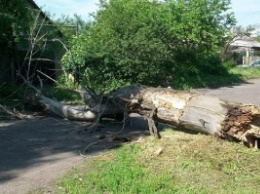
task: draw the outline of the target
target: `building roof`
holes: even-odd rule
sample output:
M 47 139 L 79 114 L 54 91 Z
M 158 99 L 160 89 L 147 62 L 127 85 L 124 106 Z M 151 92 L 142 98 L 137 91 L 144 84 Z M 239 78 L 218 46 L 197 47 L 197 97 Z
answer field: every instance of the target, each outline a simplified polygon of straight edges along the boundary
M 40 16 L 46 20 L 46 22 L 50 23 L 48 24 L 53 24 L 52 20 L 44 13 L 41 9 L 34 1 L 35 0 L 27 0 L 28 3 L 35 9 L 40 11 Z
M 243 35 L 238 35 L 240 36 L 236 36 L 231 43 L 230 46 L 243 47 L 248 47 L 250 48 L 255 47 L 260 48 L 260 42 L 258 42 L 247 36 Z
M 63 36 L 62 33 L 54 23 L 48 16 L 48 15 L 45 14 L 41 9 L 34 1 L 35 0 L 27 0 L 27 1 L 31 7 L 37 10 L 39 10 L 39 13 L 42 19 L 43 17 L 45 21 L 45 26 L 46 24 L 49 25 L 54 26 L 56 28 L 59 35 L 60 36 L 62 37 Z

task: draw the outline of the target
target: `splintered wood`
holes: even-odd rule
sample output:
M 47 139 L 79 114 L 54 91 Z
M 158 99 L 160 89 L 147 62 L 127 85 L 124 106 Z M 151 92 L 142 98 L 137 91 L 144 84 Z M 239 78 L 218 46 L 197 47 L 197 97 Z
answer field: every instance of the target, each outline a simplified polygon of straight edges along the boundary
M 157 108 L 157 115 L 153 117 L 160 122 L 179 126 L 193 130 L 200 131 L 217 136 L 224 139 L 241 141 L 248 145 L 246 146 L 259 148 L 260 144 L 260 112 L 259 108 L 253 105 L 245 105 L 240 103 L 227 101 L 209 96 L 205 96 L 183 91 L 176 91 L 171 89 L 159 88 L 154 88 L 142 86 L 130 86 L 128 87 L 122 88 L 114 93 L 113 98 L 115 99 L 127 108 L 131 112 L 135 112 L 144 115 Z
M 241 105 L 229 110 L 225 119 L 223 123 L 223 137 L 227 138 L 233 138 L 237 140 L 243 141 L 248 147 L 253 148 L 251 147 L 260 148 L 260 142 L 260 113 L 259 108 L 258 108 L 254 105 Z

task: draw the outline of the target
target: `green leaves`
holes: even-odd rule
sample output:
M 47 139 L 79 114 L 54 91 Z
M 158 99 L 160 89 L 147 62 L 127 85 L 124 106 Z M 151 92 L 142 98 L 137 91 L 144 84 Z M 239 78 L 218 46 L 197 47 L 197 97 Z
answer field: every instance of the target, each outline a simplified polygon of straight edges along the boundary
M 165 85 L 171 83 L 172 75 L 184 65 L 184 69 L 190 68 L 195 73 L 204 68 L 198 67 L 203 63 L 208 65 L 211 57 L 213 53 L 218 54 L 217 50 L 225 45 L 226 40 L 228 39 L 227 32 L 235 21 L 232 14 L 225 15 L 225 12 L 228 8 L 230 1 L 226 0 L 175 0 L 159 1 L 155 0 L 151 1 L 147 0 L 112 0 L 108 1 L 100 1 L 100 9 L 96 14 L 94 24 L 88 29 L 87 33 L 83 33 L 74 39 L 71 48 L 74 57 L 78 67 L 90 86 L 101 88 L 109 88 L 109 84 L 116 86 L 120 86 L 125 83 L 131 84 L 138 83 L 150 85 Z M 63 63 L 68 66 L 69 60 Z
M 0 0 L 0 49 L 3 45 L 3 51 L 7 51 L 6 46 L 10 49 L 14 46 L 14 43 L 18 41 L 20 36 L 22 32 L 26 31 L 29 27 L 30 21 L 32 21 L 32 16 L 31 11 L 29 7 L 25 1 L 15 0 L 10 1 L 6 0 Z

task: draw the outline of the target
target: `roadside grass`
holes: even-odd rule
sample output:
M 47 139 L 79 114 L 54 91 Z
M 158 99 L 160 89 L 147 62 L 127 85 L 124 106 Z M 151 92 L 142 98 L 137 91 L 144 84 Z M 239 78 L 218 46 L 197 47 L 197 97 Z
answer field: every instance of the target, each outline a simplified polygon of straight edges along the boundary
M 209 87 L 210 88 L 215 88 L 219 87 L 233 84 L 237 83 L 241 83 L 245 81 L 244 80 L 240 74 L 229 74 L 228 76 L 226 75 L 215 75 L 203 74 L 200 74 L 192 76 L 179 77 L 179 78 L 174 80 L 172 87 L 175 89 L 184 90 L 192 89 Z
M 241 78 L 244 80 L 252 79 L 256 78 L 260 78 L 260 68 L 253 68 L 247 67 L 249 68 L 241 67 L 235 67 L 237 68 L 233 68 L 229 70 L 230 75 L 231 74 L 234 74 L 241 75 Z
M 26 99 L 26 97 L 35 94 L 35 91 L 24 84 L 20 85 L 11 84 L 7 84 L 0 88 L 0 104 L 4 104 L 6 106 L 13 109 L 14 108 L 18 110 L 20 110 L 22 106 L 22 103 L 24 103 Z M 51 98 L 58 100 L 58 101 L 71 102 L 71 104 L 80 104 L 82 100 L 78 92 L 64 88 L 60 87 L 54 87 L 48 86 L 41 89 L 44 95 L 45 95 Z
M 172 83 L 173 88 L 178 89 L 185 90 L 192 89 L 209 87 L 210 88 L 215 88 L 229 85 L 242 83 L 249 79 L 260 78 L 260 68 L 251 68 L 239 67 L 229 68 L 228 72 L 218 73 L 218 75 L 213 75 L 201 72 L 197 74 L 185 75 L 176 75 L 173 84 Z
M 72 102 L 77 103 L 81 101 L 81 98 L 78 92 L 75 92 L 77 91 L 66 89 L 68 88 L 59 87 L 55 86 L 57 87 L 46 87 L 43 89 L 43 93 L 47 96 L 51 98 L 53 98 L 59 101 L 68 101 Z
M 140 141 L 134 142 L 117 149 L 89 159 L 84 165 L 73 169 L 58 181 L 58 193 L 68 193 L 72 194 L 91 193 L 134 193 L 159 193 L 163 194 L 176 193 L 182 194 L 209 193 L 259 193 L 260 187 L 260 152 L 256 150 L 247 148 L 241 144 L 224 141 L 208 135 L 187 133 L 180 131 L 172 131 L 172 129 L 167 129 L 162 133 L 162 139 L 158 140 L 151 137 L 145 137 Z

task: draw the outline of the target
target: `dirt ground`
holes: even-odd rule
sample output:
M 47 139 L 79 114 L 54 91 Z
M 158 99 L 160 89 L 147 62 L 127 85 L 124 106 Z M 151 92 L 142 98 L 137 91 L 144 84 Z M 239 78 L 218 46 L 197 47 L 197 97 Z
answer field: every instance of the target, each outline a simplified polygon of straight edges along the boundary
M 78 122 L 65 120 L 60 118 L 48 117 L 35 117 L 31 119 L 18 121 L 16 120 L 8 120 L 0 118 L 0 194 L 18 194 L 26 193 L 30 190 L 40 187 L 45 188 L 46 193 L 48 193 L 48 188 L 54 184 L 54 180 L 61 176 L 65 172 L 74 166 L 79 165 L 93 155 L 103 152 L 108 149 L 120 146 L 125 142 L 126 138 L 114 138 L 110 133 L 120 133 L 116 136 L 124 136 L 131 140 L 135 140 L 144 135 L 149 135 L 146 123 L 143 118 L 141 118 L 133 114 L 125 129 L 122 132 L 122 125 L 118 124 L 111 124 L 107 125 L 96 132 L 89 132 L 84 130 L 87 123 Z M 251 80 L 243 84 L 215 89 L 205 89 L 193 90 L 198 93 L 215 96 L 225 99 L 240 102 L 257 104 L 260 108 L 260 79 L 256 80 Z M 82 152 L 89 145 L 85 158 L 79 155 Z

